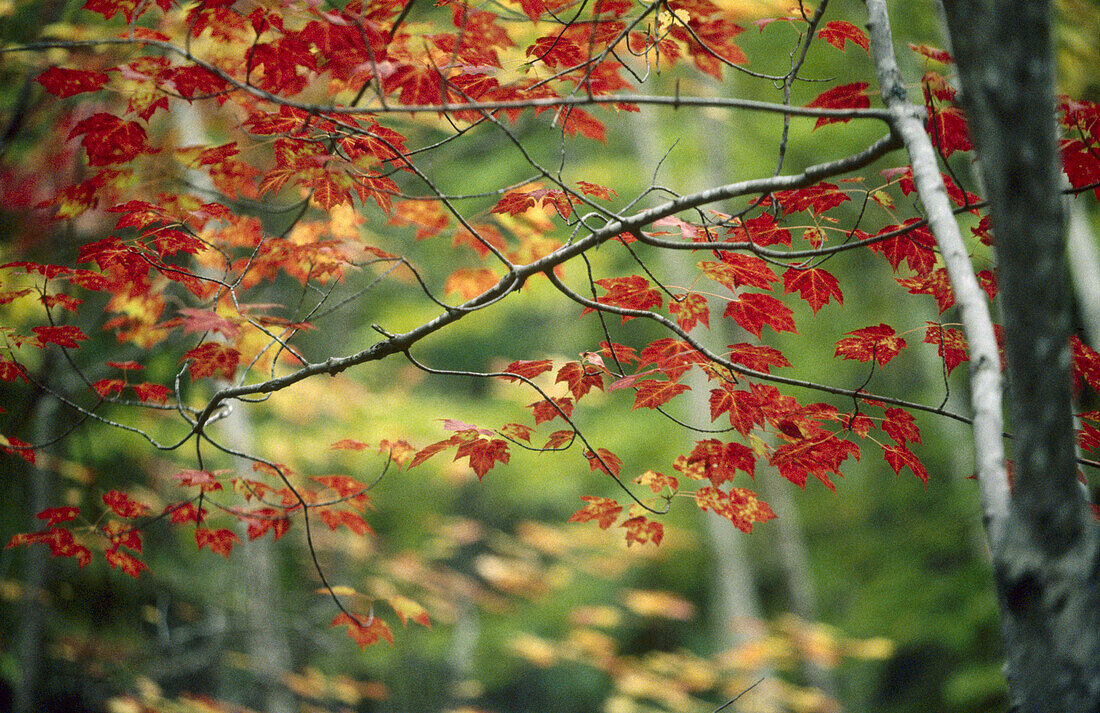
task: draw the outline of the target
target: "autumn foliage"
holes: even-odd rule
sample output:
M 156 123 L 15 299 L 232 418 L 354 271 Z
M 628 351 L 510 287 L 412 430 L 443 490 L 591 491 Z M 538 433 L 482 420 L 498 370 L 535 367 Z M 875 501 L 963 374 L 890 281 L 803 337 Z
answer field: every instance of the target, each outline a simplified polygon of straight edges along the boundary
M 443 421 L 437 441 L 412 445 L 402 432 L 371 444 L 344 437 L 330 447 L 376 454 L 380 473 L 449 457 L 482 479 L 537 452 L 566 451 L 572 467 L 605 475 L 618 494 L 585 496 L 570 520 L 620 532 L 629 545 L 660 546 L 664 512 L 691 503 L 747 533 L 777 516 L 753 489 L 766 465 L 801 489 L 814 480 L 833 490 L 847 462 L 879 458 L 890 471 L 928 482 L 915 413 L 946 414 L 944 407 L 872 390 L 872 377 L 910 350 L 925 350 L 949 374 L 968 359 L 965 337 L 949 316 L 955 300 L 933 237 L 914 205 L 912 172 L 889 146 L 808 172 L 777 163 L 776 178 L 727 185 L 721 195 L 633 196 L 524 155 L 531 176 L 453 194 L 434 183 L 430 157 L 446 143 L 487 136 L 522 147 L 526 130 L 539 130 L 565 148 L 608 142 L 622 118 L 664 106 L 686 111 L 695 98 L 682 90 L 754 67 L 739 43 L 742 32 L 769 35 L 794 46 L 866 57 L 868 37 L 852 23 L 773 8 L 770 17 L 750 15 L 738 3 L 516 0 L 496 5 L 351 0 L 345 4 L 88 0 L 73 38 L 43 38 L 39 46 L 67 49 L 65 63 L 35 68 L 54 127 L 37 151 L 50 173 L 4 166 L 4 207 L 27 227 L 0 267 L 0 302 L 11 309 L 0 343 L 0 377 L 11 391 L 28 392 L 49 381 L 44 363 L 77 374 L 79 387 L 53 395 L 83 423 L 126 429 L 158 448 L 198 453 L 157 508 L 139 494 L 111 490 L 38 513 L 42 529 L 14 536 L 7 546 L 42 546 L 82 567 L 98 556 L 133 578 L 144 572 L 143 532 L 155 520 L 192 533 L 196 548 L 226 557 L 242 542 L 231 525 L 244 522 L 248 538 L 279 538 L 305 523 L 370 537 L 373 483 L 348 474 L 304 473 L 251 452 L 252 472 L 208 468 L 204 458 L 225 447 L 210 431 L 226 412 L 269 393 L 393 357 L 444 379 L 459 371 L 417 360 L 418 342 L 539 282 L 569 303 L 576 317 L 598 325 L 603 337 L 569 360 L 535 354 L 474 375 L 525 392 L 528 406 L 507 423 Z M 800 334 L 804 321 L 844 310 L 849 280 L 829 259 L 848 250 L 888 266 L 898 285 L 890 300 L 919 300 L 940 318 L 873 324 L 834 334 L 833 357 L 864 369 L 856 382 L 819 384 L 797 378 L 798 359 L 776 336 Z M 950 198 L 969 225 L 976 264 L 987 265 L 991 238 L 981 201 L 945 161 L 971 147 L 942 50 L 912 46 L 926 72 L 917 83 Z M 690 446 L 667 464 L 629 463 L 590 439 L 575 417 L 584 407 L 666 411 L 693 397 L 701 404 Z M 376 324 L 377 340 L 345 355 L 307 352 L 298 343 L 330 309 L 347 311 L 376 281 L 391 281 L 433 305 L 434 316 L 401 333 Z M 804 105 L 710 104 L 784 114 L 824 135 L 852 122 L 882 121 L 868 80 L 821 85 Z M 1059 112 L 1065 173 L 1073 193 L 1100 192 L 1100 106 L 1065 98 Z M 355 611 L 334 590 L 336 625 L 363 646 L 394 637 L 379 611 Z M 1078 380 L 1100 390 L 1100 356 L 1076 340 L 1073 365 Z M 453 267 L 441 275 L 405 256 L 418 241 L 430 241 Z M 50 447 L 3 433 L 5 455 L 33 462 Z M 387 600 L 401 622 L 430 623 L 424 607 L 397 594 Z M 92 361 L 80 355 L 105 334 L 113 339 L 121 361 Z M 1096 414 L 1082 414 L 1081 447 L 1100 448 Z M 69 225 L 80 240 L 57 248 L 48 234 Z M 977 274 L 990 299 L 996 294 L 995 274 L 984 266 Z M 712 207 L 716 200 L 740 200 L 736 215 Z M 796 85 L 801 64 L 774 81 Z M 675 275 L 662 260 L 675 260 L 690 276 Z

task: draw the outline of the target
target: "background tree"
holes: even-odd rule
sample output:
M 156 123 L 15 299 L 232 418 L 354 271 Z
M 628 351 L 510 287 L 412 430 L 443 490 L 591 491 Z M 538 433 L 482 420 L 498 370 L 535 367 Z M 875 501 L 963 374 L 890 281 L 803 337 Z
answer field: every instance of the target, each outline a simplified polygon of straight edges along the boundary
M 755 7 L 706 0 L 492 5 L 388 3 L 275 7 L 215 2 L 186 5 L 90 1 L 97 23 L 63 25 L 4 54 L 67 50 L 70 61 L 38 72 L 36 82 L 55 98 L 33 107 L 22 93 L 4 136 L 8 153 L 33 112 L 49 129 L 36 148 L 19 147 L 51 172 L 5 169 L 6 205 L 18 215 L 2 296 L 11 317 L 0 374 L 20 404 L 3 430 L 11 457 L 96 461 L 103 453 L 60 450 L 83 430 L 121 432 L 117 458 L 194 449 L 194 458 L 154 467 L 143 489 L 117 471 L 36 515 L 44 527 L 10 539 L 86 565 L 99 558 L 136 579 L 149 567 L 144 538 L 167 525 L 227 559 L 242 541 L 299 531 L 338 625 L 363 647 L 394 636 L 375 602 L 385 601 L 401 622 L 429 623 L 425 608 L 383 578 L 364 591 L 335 582 L 321 532 L 371 533 L 369 508 L 386 473 L 421 466 L 446 452 L 481 479 L 522 451 L 580 453 L 589 472 L 605 476 L 612 489 L 593 495 L 568 519 L 623 531 L 627 546 L 663 546 L 667 513 L 684 498 L 747 533 L 776 516 L 744 478 L 779 476 L 805 489 L 808 479 L 834 490 L 843 465 L 878 452 L 892 471 L 928 480 L 915 413 L 972 424 L 977 473 L 1006 626 L 1013 702 L 1025 711 L 1059 700 L 1066 711 L 1096 709 L 1096 646 L 1079 632 L 1095 630 L 1095 533 L 1077 483 L 1073 435 L 1069 355 L 1078 388 L 1100 388 L 1100 358 L 1072 332 L 1063 284 L 1053 90 L 1046 7 L 1028 5 L 1033 23 L 1003 22 L 1009 11 L 993 7 L 981 22 L 953 3 L 947 12 L 991 208 L 965 187 L 960 160 L 972 147 L 954 87 L 933 66 L 950 66 L 950 54 L 917 44 L 923 106 L 910 102 L 882 2 L 867 2 L 869 33 L 805 4 L 777 18 Z M 239 413 L 287 393 L 300 408 L 352 407 L 344 373 L 372 368 L 375 391 L 412 369 L 485 393 L 511 383 L 524 400 L 498 419 L 448 418 L 425 447 L 414 446 L 413 421 L 369 436 L 328 431 L 325 443 L 338 452 L 378 451 L 377 472 L 358 478 L 335 473 L 310 450 L 240 439 Z M 718 185 L 679 191 L 661 185 L 657 165 L 643 186 L 615 185 L 622 151 L 636 133 L 612 131 L 636 112 L 740 112 L 767 127 L 776 149 L 765 166 L 756 147 L 731 147 Z M 1062 98 L 1056 116 L 1069 195 L 1096 193 L 1100 115 L 1095 104 Z M 884 300 L 862 277 L 870 251 L 892 269 L 899 307 L 922 294 L 936 303 L 932 318 L 902 329 L 853 317 L 852 294 Z M 678 455 L 640 451 L 627 460 L 588 429 L 585 413 L 628 408 L 635 436 L 676 428 L 695 434 Z M 1012 497 L 1004 470 L 1000 354 L 987 302 L 1001 288 L 1018 464 Z M 906 379 L 887 375 L 908 357 L 914 331 L 940 363 L 942 403 L 906 397 Z M 780 101 L 725 97 L 701 84 L 733 74 L 781 93 Z M 454 566 L 503 583 L 499 555 L 454 553 Z M 814 59 L 826 53 L 847 62 L 841 80 L 821 88 Z M 969 360 L 969 407 L 951 403 L 951 371 Z M 1097 414 L 1080 407 L 1077 444 L 1095 449 Z M 555 351 L 565 323 L 581 345 L 578 356 Z M 852 80 L 876 71 L 884 108 L 871 108 L 869 82 Z M 530 317 L 553 299 L 569 304 L 539 326 Z M 743 330 L 733 345 L 711 326 L 722 318 Z M 325 376 L 339 378 L 337 390 L 302 391 Z M 1032 299 L 1035 263 L 1050 294 Z M 684 136 L 693 151 L 722 151 L 697 136 Z M 520 646 L 533 660 L 548 660 L 542 643 Z M 986 267 L 996 235 L 998 278 Z M 455 626 L 477 626 L 459 606 Z M 1016 230 L 1040 214 L 1042 230 Z M 449 675 L 465 676 L 459 652 Z M 977 240 L 963 241 L 960 219 Z

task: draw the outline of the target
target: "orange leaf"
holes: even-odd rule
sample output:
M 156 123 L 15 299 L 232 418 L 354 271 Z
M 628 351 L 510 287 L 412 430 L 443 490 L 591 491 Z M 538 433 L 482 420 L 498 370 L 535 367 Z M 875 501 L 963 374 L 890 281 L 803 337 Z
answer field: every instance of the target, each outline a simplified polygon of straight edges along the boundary
M 568 522 L 586 522 L 595 520 L 601 529 L 608 529 L 617 519 L 622 510 L 621 506 L 614 500 L 607 498 L 592 496 L 582 496 L 581 499 L 587 503 L 585 507 L 577 511 L 569 518 Z
M 647 470 L 632 481 L 638 484 L 645 485 L 651 488 L 654 493 L 661 493 L 666 487 L 675 492 L 679 489 L 679 482 L 677 478 L 672 476 L 667 476 L 652 470 Z
M 663 524 L 651 520 L 643 516 L 636 516 L 625 521 L 619 526 L 626 529 L 626 540 L 628 547 L 635 542 L 642 544 L 651 542 L 655 545 L 659 545 L 663 537 Z
M 468 457 L 470 465 L 480 480 L 497 462 L 508 463 L 510 458 L 507 442 L 502 439 L 479 438 L 463 442 L 458 448 L 454 460 L 464 457 Z
M 360 516 L 347 510 L 340 510 L 320 509 L 319 514 L 321 519 L 331 530 L 335 531 L 341 526 L 345 526 L 357 535 L 373 534 L 374 532 L 367 522 Z
M 416 602 L 402 595 L 394 595 L 387 598 L 387 601 L 394 610 L 402 622 L 403 626 L 407 626 L 407 623 L 410 619 L 428 628 L 432 628 L 427 610 L 422 606 Z
M 454 271 L 447 279 L 444 288 L 446 293 L 458 294 L 463 300 L 470 300 L 483 293 L 497 284 L 498 278 L 494 272 L 487 268 L 470 269 L 466 268 L 461 268 Z
M 342 439 L 331 444 L 329 448 L 335 450 L 350 450 L 359 451 L 369 447 L 369 444 L 357 440 L 349 439 Z
M 731 488 L 728 492 L 709 486 L 696 490 L 695 501 L 702 510 L 711 510 L 728 519 L 745 533 L 751 533 L 754 523 L 767 521 L 777 516 L 767 504 L 757 498 L 755 493 L 745 488 Z
M 341 613 L 335 616 L 330 626 L 334 627 L 343 624 L 348 626 L 348 635 L 362 648 L 375 643 L 380 639 L 385 639 L 392 647 L 393 643 L 392 634 L 388 626 L 379 618 L 373 615 L 367 618 L 356 615 L 350 615 L 346 613 Z

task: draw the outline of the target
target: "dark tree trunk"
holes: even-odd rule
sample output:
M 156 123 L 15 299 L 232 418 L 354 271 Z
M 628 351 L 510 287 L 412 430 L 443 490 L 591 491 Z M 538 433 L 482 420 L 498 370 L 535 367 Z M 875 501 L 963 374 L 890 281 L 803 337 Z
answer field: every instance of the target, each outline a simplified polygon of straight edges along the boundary
M 1097 525 L 1089 515 L 1077 478 L 1069 374 L 1072 316 L 1067 285 L 1059 168 L 1054 119 L 1054 87 L 1049 4 L 1039 0 L 944 0 L 947 22 L 960 74 L 963 97 L 987 195 L 994 235 L 1008 376 L 1008 412 L 1015 469 L 1010 515 L 1003 536 L 991 542 L 996 580 L 1005 628 L 1008 676 L 1014 709 L 1027 713 L 1049 711 L 1093 713 L 1100 710 L 1100 566 Z

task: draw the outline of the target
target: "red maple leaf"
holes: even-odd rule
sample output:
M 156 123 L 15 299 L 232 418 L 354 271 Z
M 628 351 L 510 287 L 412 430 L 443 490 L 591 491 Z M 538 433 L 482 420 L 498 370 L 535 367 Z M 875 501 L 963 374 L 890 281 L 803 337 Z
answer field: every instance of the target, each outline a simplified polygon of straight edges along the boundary
M 319 514 L 320 518 L 331 530 L 335 531 L 342 526 L 346 527 L 358 536 L 362 536 L 368 534 L 374 534 L 373 530 L 370 526 L 362 517 L 355 513 L 348 510 L 342 510 L 320 509 Z
M 830 273 L 821 268 L 813 268 L 801 270 L 796 268 L 790 268 L 783 274 L 784 292 L 789 293 L 799 291 L 800 295 L 811 307 L 814 314 L 824 305 L 829 303 L 831 298 L 835 298 L 839 304 L 843 304 L 843 296 L 836 278 Z
M 109 78 L 106 73 L 96 71 L 69 69 L 57 67 L 51 67 L 37 76 L 36 80 L 52 94 L 63 98 L 86 92 L 97 91 L 105 85 Z
M 751 533 L 754 523 L 767 521 L 777 517 L 773 510 L 764 502 L 758 499 L 753 491 L 743 488 L 733 488 L 726 492 L 715 487 L 707 486 L 696 491 L 694 495 L 697 504 L 703 511 L 710 510 L 728 519 L 743 532 Z
M 572 399 L 567 397 L 552 397 L 528 405 L 533 411 L 534 420 L 536 425 L 564 416 L 571 416 L 574 409 L 574 403 Z
M 178 524 L 182 524 L 190 522 L 200 523 L 205 516 L 207 512 L 204 507 L 200 513 L 199 508 L 192 503 L 188 502 L 181 502 L 179 503 L 172 503 L 165 507 L 164 512 L 169 514 L 171 522 Z
M 851 41 L 859 46 L 865 51 L 869 51 L 869 40 L 866 34 L 858 27 L 845 21 L 830 21 L 818 33 L 818 37 L 841 50 L 845 50 L 846 42 Z
M 574 107 L 570 107 L 563 112 L 563 117 L 560 123 L 563 132 L 567 135 L 571 136 L 579 133 L 587 138 L 606 143 L 606 128 L 603 123 L 584 110 Z
M 779 278 L 767 265 L 763 260 L 755 256 L 738 253 L 723 253 L 721 262 L 704 261 L 697 264 L 704 275 L 733 291 L 738 287 L 745 286 L 750 286 L 769 289 L 773 283 L 778 282 Z
M 573 67 L 583 64 L 588 58 L 588 53 L 573 40 L 562 37 L 558 34 L 554 34 L 538 38 L 526 51 L 526 56 L 542 62 L 551 68 L 566 67 Z
M 208 342 L 186 352 L 181 361 L 191 359 L 188 369 L 193 380 L 217 374 L 227 380 L 232 379 L 240 359 L 240 353 L 234 348 L 214 342 Z
M 10 382 L 19 379 L 25 382 L 29 382 L 25 371 L 21 365 L 16 362 L 0 358 L 0 381 L 5 381 Z
M 811 107 L 829 109 L 870 108 L 870 101 L 866 91 L 869 85 L 865 82 L 858 82 L 834 87 L 823 92 L 806 106 Z M 847 123 L 851 119 L 830 117 L 819 117 L 815 123 L 814 129 L 833 123 Z
M 909 467 L 916 476 L 927 486 L 929 476 L 927 470 L 915 455 L 909 450 L 902 445 L 890 445 L 888 446 L 883 446 L 884 456 L 887 462 L 894 471 L 896 475 L 900 475 L 900 470 L 904 467 Z
M 606 200 L 610 200 L 612 197 L 618 195 L 615 191 L 601 185 L 592 183 L 585 181 L 577 181 L 577 184 L 580 188 L 582 193 Z
M 92 385 L 94 391 L 103 399 L 109 399 L 112 395 L 121 393 L 126 384 L 125 380 L 119 379 L 104 379 L 96 381 Z
M 1071 335 L 1072 373 L 1076 390 L 1079 389 L 1081 380 L 1085 381 L 1094 390 L 1100 390 L 1100 355 L 1088 345 L 1084 344 L 1077 335 Z
M 44 348 L 47 344 L 52 343 L 65 348 L 79 349 L 78 342 L 88 339 L 79 327 L 68 325 L 62 326 L 41 326 L 32 328 L 32 332 L 36 335 L 38 348 Z
M 140 125 L 106 113 L 97 113 L 77 124 L 68 135 L 68 139 L 83 135 L 81 142 L 88 154 L 88 161 L 91 166 L 104 166 L 117 163 L 125 163 L 144 153 L 156 153 L 146 143 L 146 132 Z
M 787 331 L 797 333 L 793 319 L 793 311 L 772 295 L 756 293 L 745 293 L 729 303 L 723 315 L 732 318 L 742 327 L 759 338 L 764 326 L 769 326 L 778 332 Z
M 791 235 L 790 231 L 779 226 L 771 213 L 763 212 L 760 216 L 746 220 L 729 230 L 728 234 L 734 235 L 737 240 L 748 242 L 761 246 L 768 246 L 778 244 L 791 246 Z
M 510 458 L 508 443 L 502 439 L 479 438 L 465 441 L 459 445 L 454 460 L 465 457 L 469 459 L 470 466 L 480 479 L 498 462 L 503 463 L 508 463 Z
M 212 552 L 223 555 L 227 560 L 234 545 L 240 543 L 239 537 L 231 530 L 225 528 L 215 529 L 197 527 L 195 531 L 195 539 L 199 549 L 209 547 Z
M 931 272 L 936 263 L 936 256 L 935 252 L 936 240 L 931 231 L 925 226 L 915 226 L 909 230 L 871 245 L 871 250 L 887 257 L 895 273 L 904 259 L 917 274 L 926 275 Z M 896 231 L 913 225 L 918 220 L 912 217 L 899 226 L 889 226 L 879 231 L 879 235 Z
M 838 340 L 834 356 L 840 356 L 846 359 L 854 359 L 862 362 L 875 359 L 882 367 L 899 354 L 901 350 L 907 346 L 905 340 L 896 336 L 895 329 L 881 322 L 878 326 L 871 326 L 845 333 L 852 336 Z
M 637 275 L 633 275 L 626 277 L 601 279 L 594 282 L 608 292 L 596 300 L 602 304 L 634 310 L 647 310 L 653 308 L 658 308 L 664 303 L 659 291 L 652 287 L 648 279 Z M 629 315 L 622 315 L 624 323 L 633 317 Z M 585 308 L 584 313 L 594 311 L 590 308 Z
M 1074 188 L 1100 183 L 1100 160 L 1095 149 L 1079 139 L 1062 140 L 1060 147 L 1064 171 L 1071 184 Z M 1093 189 L 1095 194 L 1100 200 L 1100 185 Z
M 837 438 L 831 433 L 821 432 L 808 437 L 800 438 L 777 448 L 769 458 L 769 462 L 779 470 L 780 474 L 791 482 L 804 488 L 808 476 L 812 475 L 831 490 L 835 491 L 835 486 L 829 478 L 829 472 L 840 475 L 839 469 L 842 462 L 850 456 L 855 456 L 858 460 L 860 452 L 858 446 L 846 440 Z
M 757 345 L 746 343 L 741 343 L 727 346 L 730 350 L 729 360 L 736 364 L 740 364 L 750 369 L 770 374 L 770 366 L 790 367 L 791 365 L 782 353 L 776 348 L 764 345 Z
M 709 329 L 709 321 L 710 313 L 707 299 L 702 295 L 694 293 L 685 294 L 681 299 L 670 299 L 668 307 L 670 312 L 676 319 L 678 326 L 685 331 L 691 331 L 697 324 L 701 323 Z
M 908 46 L 914 52 L 928 59 L 945 64 L 949 64 L 954 61 L 950 54 L 946 51 L 938 48 L 932 47 L 922 43 L 920 44 L 909 43 Z
M 902 409 L 893 407 L 885 409 L 885 416 L 880 428 L 885 432 L 900 446 L 905 446 L 906 441 L 921 443 L 921 435 L 913 417 L 910 413 Z
M 512 362 L 502 370 L 505 374 L 501 378 L 514 382 L 520 380 L 506 374 L 514 374 L 529 379 L 533 379 L 541 374 L 553 370 L 552 361 L 548 359 L 541 360 L 521 360 Z
M 46 526 L 52 526 L 60 522 L 70 521 L 76 518 L 79 514 L 81 508 L 73 506 L 62 506 L 60 507 L 49 508 L 37 513 L 36 517 L 46 521 Z
M 177 311 L 185 317 L 183 323 L 185 333 L 203 333 L 208 332 L 219 333 L 231 340 L 236 340 L 240 335 L 241 330 L 238 324 L 210 310 L 190 308 L 182 308 Z
M 585 507 L 577 511 L 569 518 L 568 522 L 586 522 L 595 520 L 601 529 L 608 529 L 617 519 L 622 510 L 622 506 L 612 499 L 593 496 L 581 496 L 581 499 L 587 503 Z
M 755 425 L 763 425 L 764 417 L 759 397 L 750 391 L 735 389 L 732 385 L 722 384 L 721 388 L 715 389 L 710 392 L 709 404 L 712 421 L 716 420 L 722 413 L 727 413 L 732 426 L 746 437 Z
M 245 518 L 248 523 L 248 529 L 247 533 L 250 540 L 258 539 L 269 531 L 273 532 L 273 541 L 277 541 L 289 530 L 290 522 L 284 511 L 273 508 L 259 508 L 249 512 Z
M 955 304 L 954 294 L 951 288 L 949 276 L 943 267 L 938 267 L 926 275 L 917 275 L 907 278 L 897 278 L 897 282 L 908 290 L 909 294 L 926 294 L 932 296 L 936 301 L 940 314 Z
M 813 186 L 787 191 L 780 191 L 773 194 L 776 200 L 782 207 L 785 215 L 804 211 L 808 209 L 817 215 L 852 199 L 834 184 L 822 182 Z
M 938 354 L 943 360 L 948 374 L 961 363 L 969 360 L 965 336 L 959 329 L 945 328 L 942 325 L 929 321 L 923 342 L 937 345 Z
M 960 108 L 951 106 L 935 108 L 929 105 L 926 129 L 944 158 L 950 157 L 956 151 L 967 152 L 973 149 L 969 136 L 966 120 Z
M 636 392 L 632 410 L 639 408 L 657 408 L 679 394 L 690 389 L 689 385 L 663 380 L 646 380 L 639 383 Z
M 114 490 L 109 490 L 101 496 L 103 501 L 114 513 L 120 517 L 128 519 L 144 516 L 150 512 L 150 507 L 146 504 L 132 499 L 124 493 Z
M 695 447 L 686 458 L 686 472 L 693 473 L 692 477 L 709 479 L 715 487 L 734 479 L 736 471 L 741 470 L 753 478 L 756 458 L 751 449 L 742 444 L 733 442 L 724 443 L 716 439 L 697 440 Z
M 566 363 L 559 369 L 555 378 L 555 383 L 565 382 L 574 398 L 578 401 L 594 387 L 603 390 L 603 373 L 597 370 L 589 371 L 585 365 L 575 361 Z
M 164 385 L 147 382 L 142 383 L 132 385 L 135 393 L 141 401 L 159 404 L 166 404 L 173 391 Z
M 620 458 L 606 448 L 597 448 L 595 454 L 591 451 L 585 451 L 584 455 L 588 459 L 591 472 L 602 472 L 617 478 L 622 468 L 622 462 Z
M 118 548 L 112 548 L 104 551 L 104 556 L 110 564 L 112 568 L 118 568 L 135 579 L 139 577 L 141 572 L 148 568 L 146 564 L 134 556 Z

